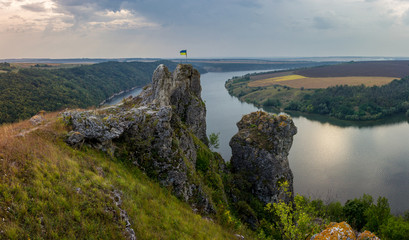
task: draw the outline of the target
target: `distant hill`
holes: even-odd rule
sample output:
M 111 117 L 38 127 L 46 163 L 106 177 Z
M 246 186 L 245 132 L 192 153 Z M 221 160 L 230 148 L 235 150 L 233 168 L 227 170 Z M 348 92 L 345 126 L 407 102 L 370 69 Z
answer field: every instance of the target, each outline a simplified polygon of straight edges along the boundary
M 52 111 L 60 110 L 68 107 L 73 108 L 86 108 L 91 106 L 95 106 L 115 93 L 137 86 L 143 86 L 151 81 L 151 76 L 158 64 L 165 63 L 172 69 L 176 68 L 176 63 L 168 61 L 157 61 L 155 62 L 108 62 L 71 68 L 67 68 L 48 70 L 33 68 L 20 69 L 17 71 L 12 71 L 8 64 L 4 63 L 0 75 L 0 124 L 29 118 L 41 110 Z

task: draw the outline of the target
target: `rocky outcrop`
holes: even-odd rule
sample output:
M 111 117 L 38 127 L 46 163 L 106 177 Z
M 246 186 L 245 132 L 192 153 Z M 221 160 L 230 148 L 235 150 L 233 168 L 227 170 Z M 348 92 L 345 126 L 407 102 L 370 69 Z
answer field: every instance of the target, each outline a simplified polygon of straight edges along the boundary
M 243 186 L 237 186 L 243 191 L 254 196 L 264 204 L 268 203 L 277 202 L 280 198 L 287 202 L 292 199 L 291 195 L 287 194 L 283 188 L 279 188 L 281 183 L 288 182 L 288 191 L 293 193 L 293 175 L 289 166 L 288 157 L 289 151 L 292 145 L 293 137 L 298 131 L 291 118 L 287 114 L 274 115 L 259 111 L 244 116 L 237 124 L 239 131 L 230 141 L 230 145 L 232 149 L 231 167 L 233 172 L 236 176 L 236 185 L 248 185 L 243 190 Z
M 344 222 L 338 223 L 333 222 L 329 224 L 327 228 L 320 233 L 315 235 L 310 239 L 313 240 L 325 240 L 329 239 L 334 240 L 345 240 L 343 239 L 350 240 L 381 240 L 376 235 L 368 231 L 361 233 L 356 234 L 355 232 L 348 223 Z
M 205 106 L 201 98 L 200 74 L 190 65 L 183 65 L 179 64 L 172 75 L 164 65 L 158 66 L 153 75 L 152 85 L 145 88 L 139 96 L 128 99 L 115 106 L 88 111 L 70 111 L 63 114 L 64 120 L 72 127 L 72 131 L 68 134 L 67 143 L 75 146 L 86 144 L 96 147 L 127 161 L 131 161 L 143 170 L 151 177 L 155 178 L 164 186 L 172 190 L 175 195 L 189 203 L 203 212 L 213 212 L 214 208 L 211 197 L 205 191 L 202 179 L 196 171 L 196 162 L 198 158 L 198 151 L 206 147 L 207 142 L 205 117 L 206 113 Z

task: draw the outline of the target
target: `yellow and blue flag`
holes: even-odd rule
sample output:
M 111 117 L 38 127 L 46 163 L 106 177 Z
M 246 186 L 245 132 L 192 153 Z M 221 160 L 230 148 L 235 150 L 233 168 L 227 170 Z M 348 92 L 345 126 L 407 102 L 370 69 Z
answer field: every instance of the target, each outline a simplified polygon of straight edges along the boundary
M 187 50 L 181 50 L 180 53 L 180 55 L 187 55 Z

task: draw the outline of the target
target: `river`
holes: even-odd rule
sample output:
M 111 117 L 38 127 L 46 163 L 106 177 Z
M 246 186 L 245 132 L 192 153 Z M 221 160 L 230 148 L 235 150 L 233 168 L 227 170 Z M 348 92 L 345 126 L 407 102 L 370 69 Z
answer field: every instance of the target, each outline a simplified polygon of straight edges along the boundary
M 290 113 L 299 132 L 294 136 L 293 144 L 289 156 L 289 163 L 294 175 L 294 189 L 296 193 L 322 199 L 327 203 L 336 200 L 344 204 L 346 200 L 360 197 L 365 193 L 372 195 L 375 201 L 379 195 L 388 198 L 393 213 L 401 213 L 409 208 L 409 125 L 406 119 L 401 117 L 392 118 L 385 121 L 372 122 L 363 124 L 343 121 L 338 121 L 312 115 L 304 116 L 298 114 Z M 236 123 L 240 120 L 243 115 L 260 109 L 253 105 L 240 102 L 237 98 L 230 96 L 224 86 L 225 81 L 234 76 L 239 76 L 255 71 L 245 71 L 241 72 L 213 73 L 203 74 L 201 78 L 202 88 L 202 96 L 207 106 L 207 133 L 220 133 L 220 146 L 218 150 L 226 161 L 230 161 L 231 153 L 229 142 L 231 138 L 237 131 Z M 140 93 L 136 91 L 128 93 L 135 95 Z

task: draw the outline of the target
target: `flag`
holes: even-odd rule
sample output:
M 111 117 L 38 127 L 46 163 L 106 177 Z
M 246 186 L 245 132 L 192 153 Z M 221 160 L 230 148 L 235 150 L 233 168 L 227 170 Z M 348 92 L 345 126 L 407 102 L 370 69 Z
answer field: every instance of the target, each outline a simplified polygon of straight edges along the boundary
M 180 53 L 180 55 L 187 55 L 187 50 L 181 50 Z

